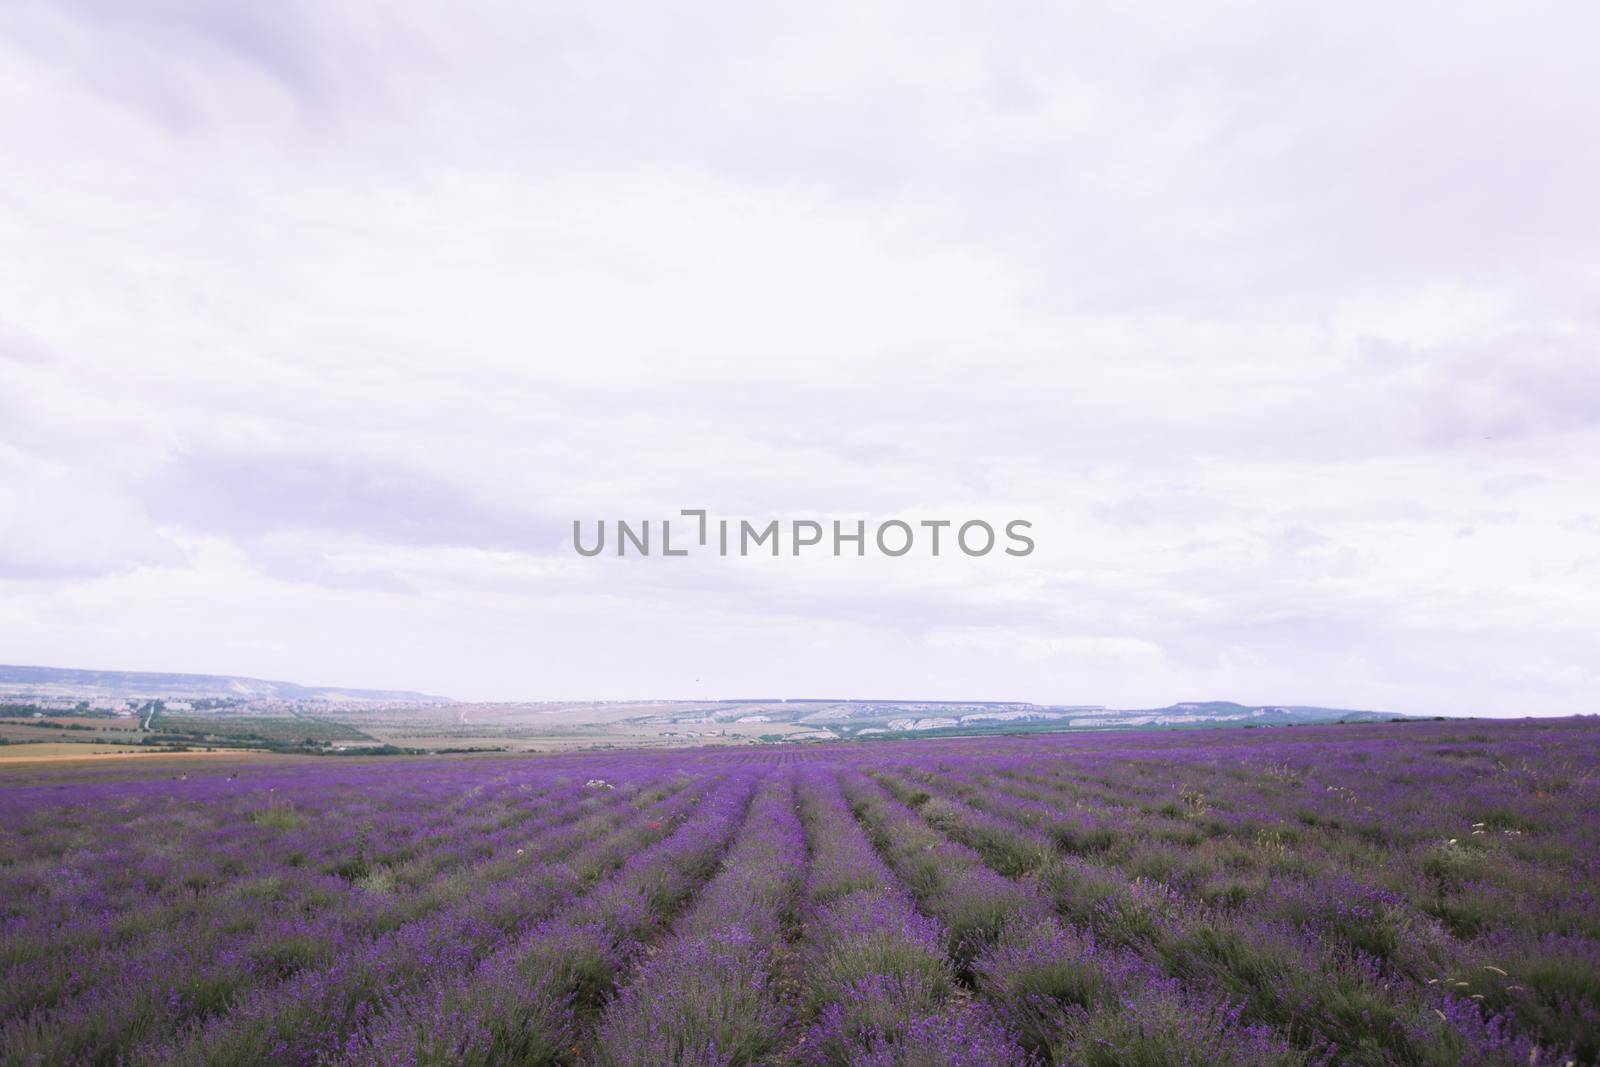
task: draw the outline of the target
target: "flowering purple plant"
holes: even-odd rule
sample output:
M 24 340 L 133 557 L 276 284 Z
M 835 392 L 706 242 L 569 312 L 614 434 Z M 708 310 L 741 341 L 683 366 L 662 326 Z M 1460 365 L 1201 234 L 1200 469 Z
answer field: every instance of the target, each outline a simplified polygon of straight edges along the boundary
M 1533 723 L 1398 723 L 1272 731 L 1001 737 L 781 750 L 718 750 L 462 760 L 277 762 L 170 774 L 159 765 L 17 770 L 0 785 L 0 1061 L 11 1063 L 714 1064 L 1169 1063 L 1555 1064 L 1600 1062 L 1600 727 L 1584 719 Z

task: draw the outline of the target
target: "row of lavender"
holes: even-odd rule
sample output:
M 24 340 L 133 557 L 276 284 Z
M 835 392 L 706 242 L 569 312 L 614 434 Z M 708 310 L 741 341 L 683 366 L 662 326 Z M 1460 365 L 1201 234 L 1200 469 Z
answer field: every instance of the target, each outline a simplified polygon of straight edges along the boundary
M 1597 1062 L 1600 1051 L 1600 724 L 1572 720 L 1543 724 L 1401 724 L 1287 731 L 976 739 L 783 751 L 692 752 L 463 761 L 265 764 L 216 770 L 37 771 L 0 785 L 0 1062 L 804 1064 L 1074 1063 L 1409 1064 Z

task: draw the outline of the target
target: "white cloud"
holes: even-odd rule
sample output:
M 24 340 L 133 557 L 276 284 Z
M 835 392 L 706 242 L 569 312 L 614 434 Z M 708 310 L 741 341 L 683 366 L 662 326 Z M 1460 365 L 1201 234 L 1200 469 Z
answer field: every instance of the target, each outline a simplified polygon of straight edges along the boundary
M 0 523 L 0 620 L 10 661 L 230 671 L 485 696 L 706 695 L 705 689 L 1153 703 L 1208 697 L 1499 712 L 1593 710 L 1600 599 L 1595 596 L 1596 313 L 1600 95 L 1587 50 L 1596 14 L 1578 3 L 1513 17 L 1495 5 L 1351 6 L 1299 14 L 1258 7 L 977 11 L 964 5 L 658 8 L 645 5 L 388 7 L 381 21 L 347 4 L 97 3 L 11 5 L 0 16 Z M 659 517 L 694 505 L 745 517 L 1028 516 L 1041 546 L 1029 560 L 580 561 L 564 550 L 570 519 Z

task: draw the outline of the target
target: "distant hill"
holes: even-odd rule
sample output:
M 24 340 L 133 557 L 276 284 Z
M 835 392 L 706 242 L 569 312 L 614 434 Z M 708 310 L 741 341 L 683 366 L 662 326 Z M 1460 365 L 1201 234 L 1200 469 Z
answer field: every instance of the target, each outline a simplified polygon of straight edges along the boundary
M 1327 722 L 1385 721 L 1407 717 L 1392 712 L 1297 705 L 1244 705 L 1227 701 L 1179 702 L 1162 708 L 1146 709 L 1105 710 L 1074 718 L 1074 725 L 1135 726 L 1169 725 L 1228 724 L 1279 725 Z M 1081 721 L 1104 719 L 1104 722 Z
M 733 698 L 711 702 L 663 701 L 640 705 L 625 721 L 685 739 L 716 736 L 728 727 L 770 727 L 774 738 L 823 740 L 936 733 L 973 733 L 1297 725 L 1314 723 L 1377 721 L 1406 718 L 1390 712 L 1300 705 L 1249 705 L 1215 700 L 1182 702 L 1158 708 L 1118 709 L 1095 705 L 1039 704 L 1016 701 L 984 701 L 793 698 Z M 0 665 L 0 700 L 150 700 L 313 703 L 325 705 L 319 716 L 337 718 L 336 707 L 378 704 L 436 705 L 455 704 L 450 698 L 415 692 L 316 686 L 246 677 L 179 673 L 110 671 Z M 538 722 L 580 726 L 614 721 L 605 703 L 538 712 Z M 457 726 L 461 704 L 446 713 Z
M 68 698 L 155 698 L 268 700 L 337 703 L 366 702 L 401 703 L 449 703 L 449 698 L 414 692 L 332 687 L 310 687 L 288 682 L 245 677 L 179 673 L 104 671 L 48 667 L 0 665 L 0 694 L 9 697 Z
M 972 733 L 1155 728 L 1271 726 L 1340 722 L 1383 721 L 1407 717 L 1380 711 L 1297 705 L 1244 705 L 1227 701 L 1182 702 L 1161 708 L 1115 709 L 1102 706 L 942 700 L 821 700 L 789 698 L 780 700 L 729 700 L 708 704 L 660 705 L 633 720 L 645 725 L 699 727 L 683 736 L 711 736 L 722 723 L 785 725 L 809 729 L 809 734 L 785 734 L 786 739 L 826 739 L 948 732 Z

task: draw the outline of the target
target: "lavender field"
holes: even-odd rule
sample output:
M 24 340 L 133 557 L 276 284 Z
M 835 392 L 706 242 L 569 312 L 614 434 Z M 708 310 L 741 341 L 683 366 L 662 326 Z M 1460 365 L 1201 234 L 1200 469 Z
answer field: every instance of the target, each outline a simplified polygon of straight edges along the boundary
M 983 738 L 848 746 L 455 760 L 194 762 L 11 769 L 0 780 L 0 1057 L 5 1063 L 354 1064 L 1562 1064 L 1600 1059 L 1600 722 L 1566 720 L 1540 723 L 1411 723 L 1247 731 Z

